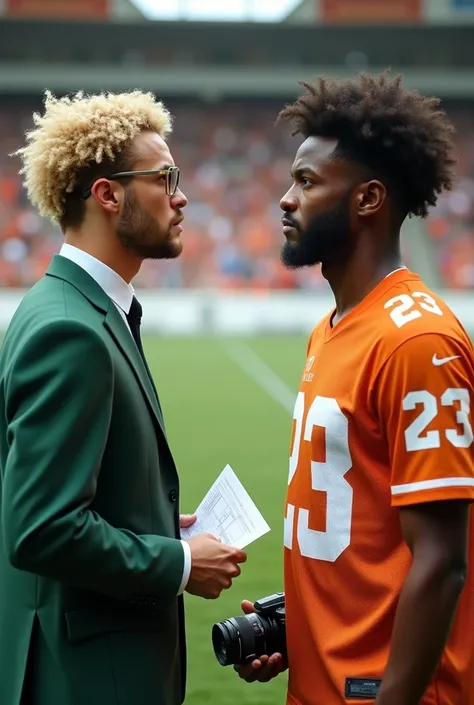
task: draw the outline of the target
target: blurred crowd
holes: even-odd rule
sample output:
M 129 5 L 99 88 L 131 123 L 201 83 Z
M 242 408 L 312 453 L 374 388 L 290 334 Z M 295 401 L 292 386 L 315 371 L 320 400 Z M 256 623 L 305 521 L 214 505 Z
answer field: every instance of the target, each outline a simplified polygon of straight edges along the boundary
M 141 287 L 235 289 L 316 289 L 325 285 L 318 267 L 291 273 L 280 264 L 279 253 L 282 242 L 279 201 L 291 183 L 289 169 L 300 138 L 290 136 L 288 125 L 274 125 L 281 103 L 228 101 L 224 104 L 205 104 L 165 101 L 175 117 L 170 147 L 176 163 L 181 169 L 181 186 L 189 201 L 185 214 L 182 255 L 177 260 L 145 263 L 134 283 Z M 32 126 L 32 110 L 41 108 L 41 102 L 2 100 L 0 115 L 0 286 L 6 287 L 28 287 L 41 277 L 53 254 L 59 250 L 62 242 L 60 229 L 38 215 L 28 202 L 18 174 L 19 161 L 7 155 L 24 143 L 24 132 Z M 473 109 L 466 106 L 453 106 L 450 112 L 457 126 L 458 178 L 452 193 L 442 197 L 427 221 L 427 231 L 435 248 L 443 284 L 451 288 L 468 288 L 474 285 L 474 135 L 472 125 Z M 409 265 L 409 243 L 405 256 Z
M 474 106 L 468 107 L 457 106 L 449 112 L 456 126 L 456 135 L 457 179 L 452 190 L 441 195 L 435 208 L 431 210 L 427 225 L 428 233 L 435 247 L 437 263 L 443 284 L 448 288 L 457 289 L 468 289 L 474 287 L 474 131 L 473 126 Z

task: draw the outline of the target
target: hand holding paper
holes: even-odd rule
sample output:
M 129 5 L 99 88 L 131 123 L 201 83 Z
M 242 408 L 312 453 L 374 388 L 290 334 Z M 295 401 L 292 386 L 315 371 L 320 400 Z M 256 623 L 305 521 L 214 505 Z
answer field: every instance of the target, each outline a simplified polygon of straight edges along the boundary
M 206 598 L 216 599 L 223 590 L 231 587 L 233 579 L 239 576 L 241 571 L 238 564 L 245 562 L 247 558 L 243 548 L 250 543 L 269 531 L 269 527 L 231 468 L 228 464 L 221 473 L 192 516 L 198 516 L 194 522 L 181 518 L 181 537 L 188 542 L 191 550 L 191 572 L 186 588 L 186 592 Z
M 242 549 L 268 532 L 270 528 L 245 489 L 230 466 L 226 465 L 196 510 L 197 519 L 191 526 L 181 529 L 181 537 L 186 540 L 200 533 L 208 533 L 212 534 L 225 544 Z

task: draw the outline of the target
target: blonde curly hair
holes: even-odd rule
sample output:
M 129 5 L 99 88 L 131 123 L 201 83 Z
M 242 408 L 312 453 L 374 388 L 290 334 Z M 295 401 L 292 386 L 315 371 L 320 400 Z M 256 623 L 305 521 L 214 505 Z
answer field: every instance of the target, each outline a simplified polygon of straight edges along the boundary
M 85 172 L 98 165 L 114 163 L 125 152 L 136 135 L 144 130 L 154 131 L 165 139 L 171 131 L 173 118 L 162 102 L 156 100 L 152 93 L 135 90 L 129 92 L 86 95 L 81 91 L 72 96 L 57 98 L 49 91 L 45 91 L 44 114 L 33 113 L 33 121 L 36 127 L 26 133 L 26 145 L 11 155 L 20 157 L 23 165 L 19 173 L 25 176 L 24 183 L 29 199 L 42 215 L 60 223 L 64 219 L 68 194 L 72 194 L 80 185 Z

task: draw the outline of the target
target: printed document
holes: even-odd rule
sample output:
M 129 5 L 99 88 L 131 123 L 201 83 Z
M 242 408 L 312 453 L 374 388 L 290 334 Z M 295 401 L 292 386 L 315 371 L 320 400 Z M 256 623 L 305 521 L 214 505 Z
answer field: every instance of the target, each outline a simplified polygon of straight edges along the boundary
M 230 465 L 226 465 L 194 513 L 198 517 L 192 526 L 181 529 L 181 537 L 186 540 L 199 533 L 210 533 L 214 535 L 224 543 L 242 549 L 268 532 L 270 528 L 234 472 Z

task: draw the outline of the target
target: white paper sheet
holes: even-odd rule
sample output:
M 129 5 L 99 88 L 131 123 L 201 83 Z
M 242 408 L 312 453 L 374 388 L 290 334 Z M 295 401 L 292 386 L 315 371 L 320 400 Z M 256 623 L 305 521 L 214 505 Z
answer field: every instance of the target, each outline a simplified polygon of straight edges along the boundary
M 199 533 L 212 533 L 224 543 L 242 549 L 268 532 L 270 528 L 234 472 L 230 465 L 226 465 L 194 513 L 198 516 L 195 522 L 191 527 L 181 529 L 181 537 L 186 540 Z

